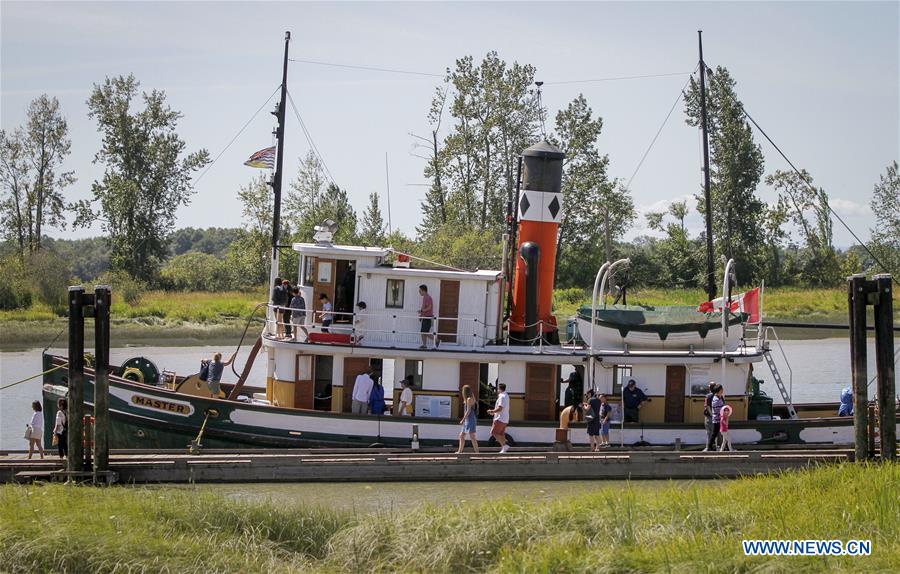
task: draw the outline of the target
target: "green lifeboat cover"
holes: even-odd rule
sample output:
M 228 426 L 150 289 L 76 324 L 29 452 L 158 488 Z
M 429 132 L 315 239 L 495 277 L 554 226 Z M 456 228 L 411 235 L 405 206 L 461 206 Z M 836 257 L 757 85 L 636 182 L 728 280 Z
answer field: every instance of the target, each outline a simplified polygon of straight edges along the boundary
M 721 329 L 721 314 L 700 312 L 693 306 L 654 306 L 609 305 L 596 309 L 594 324 L 600 326 L 618 330 L 623 338 L 631 331 L 658 333 L 660 340 L 665 340 L 669 333 L 697 332 L 704 339 L 710 330 Z M 733 325 L 740 324 L 748 318 L 747 314 L 736 314 L 729 312 L 728 324 Z M 590 320 L 591 306 L 582 306 L 578 311 L 578 317 L 586 321 Z

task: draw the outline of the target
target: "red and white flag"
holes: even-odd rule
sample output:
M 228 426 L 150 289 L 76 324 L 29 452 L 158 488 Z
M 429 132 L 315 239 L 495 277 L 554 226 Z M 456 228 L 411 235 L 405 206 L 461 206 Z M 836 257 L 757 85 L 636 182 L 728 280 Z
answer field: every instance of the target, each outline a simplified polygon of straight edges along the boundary
M 758 323 L 760 319 L 759 312 L 759 288 L 755 288 L 743 293 L 732 297 L 729 308 L 732 313 L 744 313 L 749 315 L 749 323 Z M 696 311 L 707 313 L 721 311 L 724 304 L 724 296 L 711 301 L 703 302 Z

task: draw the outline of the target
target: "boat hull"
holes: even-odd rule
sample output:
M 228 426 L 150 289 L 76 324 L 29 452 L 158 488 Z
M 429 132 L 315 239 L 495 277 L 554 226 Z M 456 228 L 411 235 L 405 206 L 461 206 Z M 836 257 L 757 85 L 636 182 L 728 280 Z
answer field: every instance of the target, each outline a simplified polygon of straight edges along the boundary
M 196 439 L 205 420 L 206 424 L 200 442 L 206 448 L 296 448 L 383 445 L 409 449 L 414 429 L 418 432 L 419 445 L 432 447 L 455 446 L 460 428 L 455 420 L 416 417 L 366 416 L 283 408 L 193 396 L 110 377 L 110 449 L 183 449 Z M 849 444 L 853 439 L 852 420 L 845 418 L 820 418 L 816 419 L 732 422 L 730 434 L 733 444 L 800 444 L 804 443 Z M 635 444 L 640 441 L 655 445 L 704 444 L 706 431 L 701 424 L 656 424 L 613 424 L 611 439 L 613 443 Z M 556 438 L 557 422 L 514 421 L 507 432 L 516 446 L 551 446 Z M 45 380 L 44 393 L 45 412 L 53 413 L 56 400 L 68 391 L 61 380 Z M 583 423 L 574 423 L 569 434 L 572 444 L 584 445 L 588 442 Z M 477 436 L 482 445 L 490 441 L 490 420 L 479 420 Z M 88 411 L 92 410 L 94 391 L 92 377 L 85 376 L 85 400 Z M 48 422 L 46 444 L 50 443 Z
M 651 331 L 641 331 L 633 328 L 626 331 L 614 326 L 610 326 L 596 322 L 592 325 L 587 319 L 578 316 L 576 320 L 580 336 L 588 344 L 593 344 L 593 349 L 619 349 L 625 346 L 635 349 L 650 349 L 663 351 L 672 350 L 686 350 L 692 348 L 698 350 L 721 351 L 723 343 L 720 329 L 711 330 L 703 336 L 699 331 L 671 332 L 663 340 L 658 333 Z M 725 338 L 725 349 L 731 351 L 737 349 L 741 341 L 742 329 L 738 326 L 732 326 Z

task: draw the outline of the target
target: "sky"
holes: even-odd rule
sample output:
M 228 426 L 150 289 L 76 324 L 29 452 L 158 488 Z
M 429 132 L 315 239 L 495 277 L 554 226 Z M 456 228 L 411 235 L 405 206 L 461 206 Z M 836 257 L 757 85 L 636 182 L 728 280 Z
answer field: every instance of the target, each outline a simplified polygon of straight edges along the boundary
M 224 154 L 223 149 L 280 84 L 285 29 L 293 32 L 289 55 L 295 59 L 441 74 L 461 56 L 472 55 L 478 60 L 493 49 L 505 60 L 535 65 L 550 117 L 581 93 L 605 123 L 598 147 L 610 156 L 609 175 L 627 181 L 640 212 L 664 209 L 672 201 L 691 197 L 700 189 L 702 157 L 698 130 L 684 124 L 683 104 L 662 124 L 697 61 L 697 30 L 702 29 L 706 65 L 727 67 L 737 82 L 737 92 L 750 114 L 798 167 L 805 168 L 830 195 L 833 208 L 865 241 L 876 219 L 869 206 L 873 185 L 900 153 L 900 2 L 715 2 L 444 3 L 156 2 L 54 3 L 2 1 L 0 9 L 0 125 L 7 130 L 23 124 L 27 103 L 44 92 L 58 98 L 69 125 L 73 149 L 63 168 L 74 171 L 79 181 L 65 192 L 70 201 L 90 197 L 91 182 L 102 177 L 103 167 L 92 163 L 101 141 L 85 105 L 93 85 L 108 77 L 133 73 L 145 89 L 165 90 L 170 105 L 183 113 L 178 129 L 190 152 L 205 147 L 217 161 L 196 183 L 191 205 L 180 208 L 172 227 L 234 227 L 242 224 L 237 190 L 260 172 L 242 164 L 254 152 L 272 144 L 274 96 Z M 291 62 L 287 84 L 301 116 L 334 181 L 346 189 L 358 213 L 364 209 L 370 192 L 378 192 L 386 208 L 385 153 L 388 157 L 392 227 L 414 235 L 427 182 L 412 134 L 429 135 L 427 115 L 439 78 Z M 286 131 L 285 188 L 310 147 L 289 106 Z M 766 160 L 765 174 L 789 167 L 757 133 Z M 71 238 L 99 235 L 98 228 L 51 230 L 51 236 Z M 835 221 L 834 243 L 843 248 L 853 243 L 850 234 Z M 691 198 L 688 230 L 698 233 L 703 225 Z M 648 232 L 640 216 L 625 238 Z M 673 75 L 615 81 L 581 81 L 657 74 Z M 637 166 L 660 127 L 659 137 L 635 175 Z M 775 193 L 761 184 L 760 197 L 774 202 Z

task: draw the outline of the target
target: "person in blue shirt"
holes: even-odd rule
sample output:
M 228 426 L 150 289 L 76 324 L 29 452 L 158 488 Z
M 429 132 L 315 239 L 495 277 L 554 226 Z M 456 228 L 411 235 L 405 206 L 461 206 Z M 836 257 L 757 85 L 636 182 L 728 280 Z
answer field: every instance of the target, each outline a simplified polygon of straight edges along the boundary
M 385 408 L 384 389 L 380 381 L 380 377 L 374 377 L 374 382 L 369 395 L 369 408 L 371 414 L 381 416 L 384 412 Z
M 622 392 L 624 407 L 624 418 L 625 422 L 639 422 L 639 410 L 643 402 L 651 400 L 642 390 L 636 386 L 636 380 L 630 379 Z
M 847 416 L 853 416 L 853 394 L 852 387 L 847 387 L 842 390 L 840 397 L 840 404 L 838 412 L 838 416 L 842 417 Z
M 209 368 L 207 376 L 207 385 L 212 397 L 219 397 L 221 389 L 220 384 L 225 364 L 221 361 L 222 357 L 221 353 L 217 352 L 209 364 Z

